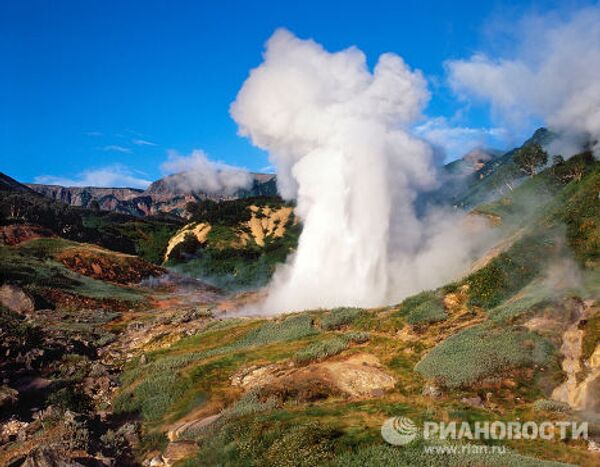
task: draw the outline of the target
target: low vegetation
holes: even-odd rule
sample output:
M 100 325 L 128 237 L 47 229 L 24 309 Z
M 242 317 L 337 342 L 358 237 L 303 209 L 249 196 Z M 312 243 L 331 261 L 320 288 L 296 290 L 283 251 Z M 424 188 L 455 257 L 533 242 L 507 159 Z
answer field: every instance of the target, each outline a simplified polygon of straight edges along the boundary
M 343 307 L 334 309 L 324 314 L 321 318 L 320 327 L 325 330 L 335 330 L 351 324 L 358 319 L 364 314 L 364 310 L 359 308 L 353 308 Z
M 550 342 L 536 334 L 516 327 L 497 327 L 488 322 L 464 330 L 446 339 L 432 350 L 416 365 L 415 370 L 424 376 L 439 381 L 448 388 L 457 388 L 471 385 L 487 377 L 497 375 L 509 369 L 527 366 L 542 366 L 549 363 L 555 352 L 555 348 Z

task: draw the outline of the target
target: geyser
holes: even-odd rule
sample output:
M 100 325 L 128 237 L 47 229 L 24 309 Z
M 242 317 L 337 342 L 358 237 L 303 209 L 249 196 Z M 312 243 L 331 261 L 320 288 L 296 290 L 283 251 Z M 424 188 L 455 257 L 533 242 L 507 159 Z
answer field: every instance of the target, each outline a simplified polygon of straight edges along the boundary
M 231 108 L 231 113 L 243 135 L 250 137 L 254 144 L 268 151 L 277 172 L 280 193 L 286 198 L 298 200 L 296 211 L 304 226 L 296 253 L 274 276 L 264 307 L 264 311 L 275 312 L 344 305 L 374 306 L 392 302 L 412 292 L 440 284 L 464 269 L 468 261 L 469 244 L 462 233 L 461 215 L 435 211 L 419 219 L 413 206 L 418 193 L 437 187 L 433 152 L 428 144 L 409 133 L 409 127 L 420 115 L 429 98 L 426 82 L 420 72 L 411 70 L 398 55 L 382 54 L 371 73 L 361 51 L 354 47 L 332 54 L 312 40 L 301 40 L 286 30 L 277 30 L 268 42 L 262 64 L 250 73 Z

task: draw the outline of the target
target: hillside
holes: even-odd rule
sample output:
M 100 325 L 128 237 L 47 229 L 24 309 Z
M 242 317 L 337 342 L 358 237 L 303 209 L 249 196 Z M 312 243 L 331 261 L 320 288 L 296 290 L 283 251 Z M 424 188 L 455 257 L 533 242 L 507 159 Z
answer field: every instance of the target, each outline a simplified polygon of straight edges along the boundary
M 153 182 L 146 190 L 142 190 L 130 188 L 74 187 L 64 187 L 56 185 L 28 184 L 28 187 L 50 199 L 78 207 L 91 208 L 95 206 L 99 209 L 109 211 L 141 217 L 166 213 L 177 215 L 183 214 L 187 203 L 208 199 L 216 201 L 220 200 L 254 196 L 272 196 L 277 194 L 274 175 L 264 174 L 251 174 L 253 178 L 252 186 L 247 190 L 239 190 L 232 195 L 223 192 L 209 193 L 182 188 L 180 181 L 182 174 L 174 174 Z
M 169 241 L 165 254 L 165 263 L 175 270 L 204 280 L 217 286 L 230 290 L 266 285 L 277 264 L 284 262 L 287 257 L 296 247 L 301 228 L 293 212 L 293 206 L 276 197 L 253 197 L 216 203 L 208 200 L 190 206 L 191 222 L 178 231 Z

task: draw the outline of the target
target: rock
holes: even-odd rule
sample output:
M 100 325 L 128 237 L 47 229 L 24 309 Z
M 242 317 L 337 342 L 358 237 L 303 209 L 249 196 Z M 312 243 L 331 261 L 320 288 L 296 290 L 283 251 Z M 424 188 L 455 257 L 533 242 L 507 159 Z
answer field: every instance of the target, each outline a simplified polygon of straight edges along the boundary
M 186 434 L 191 432 L 196 433 L 206 429 L 208 427 L 213 423 L 219 419 L 223 415 L 220 413 L 214 415 L 181 423 L 177 425 L 167 433 L 167 436 L 170 441 L 176 441 L 181 437 L 185 437 Z
M 473 407 L 479 408 L 483 406 L 483 402 L 481 398 L 478 396 L 473 396 L 475 397 L 466 398 L 466 397 L 461 399 L 461 403 L 462 403 L 468 406 Z
M 23 467 L 84 467 L 81 463 L 67 459 L 55 449 L 45 446 L 41 446 L 30 452 L 22 466 Z
M 436 399 L 442 396 L 442 391 L 438 386 L 431 384 L 425 386 L 422 391 L 422 395 L 428 397 L 435 399 Z
M 199 447 L 195 442 L 191 441 L 176 441 L 169 443 L 162 456 L 165 466 L 172 466 L 175 462 L 192 457 L 199 451 Z
M 21 314 L 33 312 L 35 307 L 33 301 L 20 287 L 9 284 L 5 284 L 0 287 L 0 304 L 12 311 Z
M 1 411 L 14 405 L 18 400 L 18 392 L 14 389 L 7 386 L 0 386 L 0 411 Z
M 146 464 L 150 466 L 151 467 L 161 467 L 166 465 L 163 460 L 161 456 L 155 456 Z
M 20 435 L 22 436 L 26 434 L 25 431 L 29 424 L 27 422 L 23 422 L 13 418 L 8 421 L 1 426 L 0 427 L 0 444 L 8 442 L 12 440 L 18 440 Z

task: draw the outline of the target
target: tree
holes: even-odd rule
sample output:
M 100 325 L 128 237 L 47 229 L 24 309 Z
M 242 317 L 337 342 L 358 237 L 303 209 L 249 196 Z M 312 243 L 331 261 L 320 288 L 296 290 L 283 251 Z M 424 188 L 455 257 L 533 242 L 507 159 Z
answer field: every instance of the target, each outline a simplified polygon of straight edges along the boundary
M 522 172 L 526 174 L 527 176 L 532 177 L 537 173 L 537 169 L 547 164 L 548 160 L 548 155 L 546 151 L 545 152 L 539 143 L 532 143 L 520 149 L 514 157 L 514 161 Z

